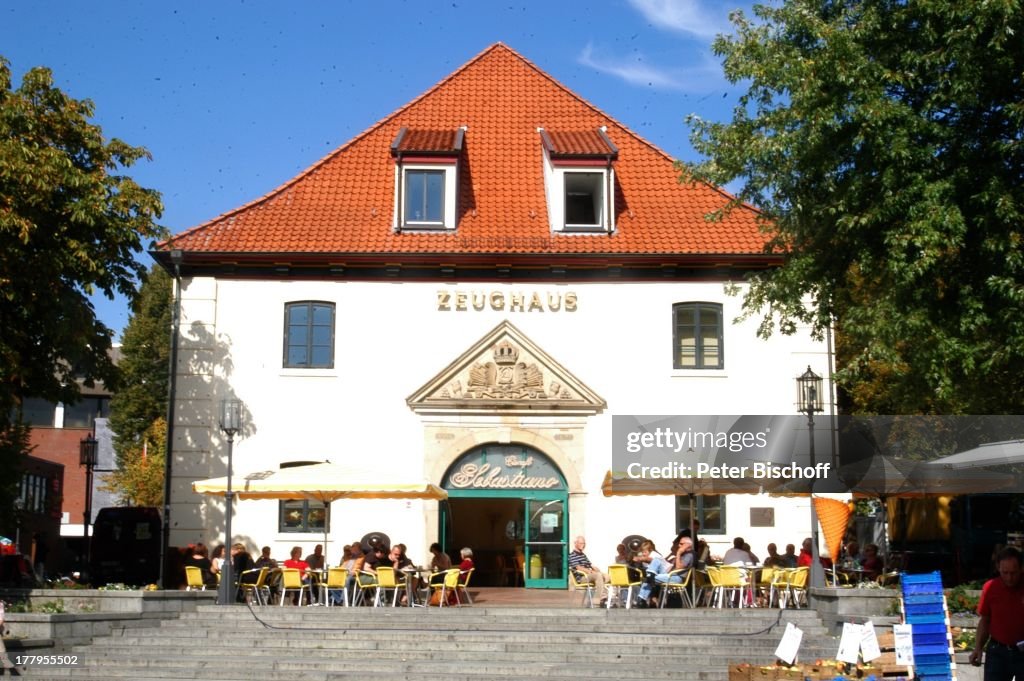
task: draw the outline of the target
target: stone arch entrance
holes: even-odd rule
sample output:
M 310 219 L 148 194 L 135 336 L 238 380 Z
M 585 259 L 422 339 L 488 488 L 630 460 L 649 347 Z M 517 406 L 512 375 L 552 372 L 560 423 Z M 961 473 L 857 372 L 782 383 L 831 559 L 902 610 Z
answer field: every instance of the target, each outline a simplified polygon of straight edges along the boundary
M 560 467 L 544 452 L 529 444 L 492 442 L 475 445 L 456 458 L 442 476 L 441 485 L 448 491 L 449 499 L 440 509 L 439 532 L 443 547 L 455 558 L 464 546 L 472 548 L 477 569 L 474 579 L 479 584 L 498 586 L 524 586 L 532 588 L 565 588 L 569 530 L 569 488 Z

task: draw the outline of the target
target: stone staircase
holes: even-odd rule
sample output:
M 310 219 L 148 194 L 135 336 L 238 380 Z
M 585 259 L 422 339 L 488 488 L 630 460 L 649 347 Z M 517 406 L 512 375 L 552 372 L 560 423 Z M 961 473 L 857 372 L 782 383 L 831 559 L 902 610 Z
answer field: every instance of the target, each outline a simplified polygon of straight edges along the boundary
M 416 681 L 450 681 L 454 678 L 500 680 L 544 678 L 548 681 L 625 678 L 726 681 L 728 662 L 770 663 L 787 621 L 803 629 L 802 659 L 834 656 L 836 645 L 813 610 L 725 610 L 707 609 L 641 610 L 566 608 L 469 607 L 444 609 L 203 606 L 152 629 L 122 629 L 70 652 L 83 663 L 74 668 L 29 667 L 24 674 L 34 679 L 129 680 L 171 679 L 320 681 L 377 678 Z

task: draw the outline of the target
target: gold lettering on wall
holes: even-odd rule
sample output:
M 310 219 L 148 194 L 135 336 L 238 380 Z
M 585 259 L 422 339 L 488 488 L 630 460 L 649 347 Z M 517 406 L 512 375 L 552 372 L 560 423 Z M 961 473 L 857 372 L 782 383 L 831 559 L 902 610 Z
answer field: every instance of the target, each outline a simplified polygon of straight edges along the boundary
M 437 296 L 437 310 L 444 312 L 463 312 L 471 310 L 482 311 L 488 307 L 495 311 L 524 312 L 573 312 L 577 310 L 578 299 L 575 291 L 566 293 L 533 291 L 512 291 L 507 294 L 502 291 L 493 291 L 489 292 L 482 290 L 464 291 L 460 290 L 452 291 L 441 289 L 436 292 Z

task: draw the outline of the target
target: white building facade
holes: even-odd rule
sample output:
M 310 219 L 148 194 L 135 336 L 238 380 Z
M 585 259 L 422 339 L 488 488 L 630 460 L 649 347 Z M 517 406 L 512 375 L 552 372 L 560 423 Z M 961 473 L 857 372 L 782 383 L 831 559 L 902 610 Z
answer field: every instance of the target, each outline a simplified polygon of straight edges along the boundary
M 569 92 L 503 45 L 495 45 L 422 96 L 269 196 L 168 240 L 155 255 L 179 280 L 180 309 L 171 462 L 170 545 L 224 542 L 224 500 L 193 494 L 192 481 L 226 474 L 226 440 L 216 425 L 219 401 L 232 395 L 244 403 L 244 424 L 232 448 L 236 476 L 299 462 L 349 462 L 427 479 L 449 490 L 448 501 L 337 500 L 327 510 L 311 502 L 241 501 L 234 504 L 233 539 L 283 558 L 295 544 L 309 554 L 328 529 L 328 561 L 337 564 L 343 545 L 377 532 L 405 545 L 415 563 L 427 562 L 429 544 L 438 540 L 453 557 L 463 545 L 475 549 L 481 582 L 563 588 L 573 537 L 585 534 L 595 564 L 613 563 L 617 543 L 630 534 L 650 537 L 663 549 L 687 522 L 688 500 L 674 497 L 605 497 L 600 486 L 612 463 L 612 416 L 619 414 L 793 414 L 795 378 L 808 367 L 829 376 L 828 348 L 805 334 L 758 339 L 756 319 L 739 322 L 741 296 L 727 294 L 726 285 L 779 260 L 761 252 L 755 211 L 742 207 L 720 226 L 702 220 L 718 190 L 692 195 L 675 181 L 671 160 Z M 698 498 L 702 535 L 719 555 L 740 535 L 762 556 L 767 542 L 798 544 L 809 532 L 808 499 L 741 494 Z M 504 78 L 538 91 L 506 120 L 487 83 Z M 503 196 L 503 178 L 524 188 Z M 657 165 L 657 183 L 644 179 L 649 165 Z M 439 144 L 428 135 L 450 132 Z

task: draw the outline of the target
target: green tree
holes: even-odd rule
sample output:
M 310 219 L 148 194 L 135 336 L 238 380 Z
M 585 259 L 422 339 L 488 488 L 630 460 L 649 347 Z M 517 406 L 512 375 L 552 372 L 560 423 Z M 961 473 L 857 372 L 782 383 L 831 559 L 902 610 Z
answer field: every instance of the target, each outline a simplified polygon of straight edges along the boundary
M 116 291 L 133 300 L 137 280 L 145 276 L 145 267 L 135 259 L 146 242 L 164 235 L 157 222 L 162 209 L 159 193 L 141 187 L 121 172 L 149 154 L 145 149 L 103 137 L 100 127 L 90 122 L 95 107 L 91 101 L 73 99 L 54 86 L 51 72 L 43 67 L 29 70 L 14 90 L 9 62 L 0 56 L 0 330 L 0 524 L 11 516 L 21 458 L 28 450 L 27 430 L 20 422 L 17 410 L 26 396 L 73 403 L 79 398 L 79 378 L 90 386 L 97 379 L 116 389 L 117 371 L 109 355 L 113 332 L 97 319 L 89 296 L 98 291 L 112 299 Z
M 161 506 L 163 502 L 166 447 L 166 421 L 162 418 L 157 418 L 136 441 L 126 446 L 117 453 L 122 460 L 117 469 L 107 477 L 102 489 L 117 495 L 121 504 L 136 506 Z
M 155 222 L 163 210 L 158 192 L 140 186 L 122 171 L 150 154 L 117 139 L 105 139 L 99 126 L 89 121 L 95 109 L 90 100 L 75 100 L 54 86 L 50 70 L 38 67 L 26 72 L 18 89 L 13 89 L 10 64 L 0 56 L 0 329 L 0 418 L 5 419 L 24 397 L 32 396 L 54 401 L 75 402 L 78 396 L 77 378 L 84 378 L 87 385 L 100 378 L 109 387 L 116 387 L 117 373 L 108 354 L 113 334 L 97 317 L 88 296 L 98 291 L 111 298 L 117 292 L 134 300 L 137 281 L 145 278 L 146 268 L 134 257 L 164 232 Z
M 683 178 L 742 184 L 735 198 L 762 208 L 771 252 L 781 255 L 783 266 L 754 275 L 744 299 L 745 314 L 761 317 L 760 334 L 791 333 L 806 323 L 818 336 L 835 327 L 840 367 L 838 378 L 859 411 L 902 413 L 1019 413 L 1024 406 L 1024 221 L 1021 216 L 1024 199 L 1024 10 L 1018 0 L 784 0 L 778 7 L 755 6 L 755 18 L 734 14 L 735 34 L 718 38 L 714 45 L 728 79 L 747 88 L 729 123 L 717 124 L 691 117 L 693 143 L 708 160 L 686 169 Z
M 114 444 L 119 466 L 125 465 L 131 453 L 138 453 L 138 444 L 154 422 L 165 417 L 167 412 L 168 386 L 169 343 L 172 309 L 172 279 L 161 267 L 153 265 L 134 302 L 132 315 L 123 335 L 120 360 L 121 382 L 119 389 L 112 399 L 110 424 L 115 436 Z

